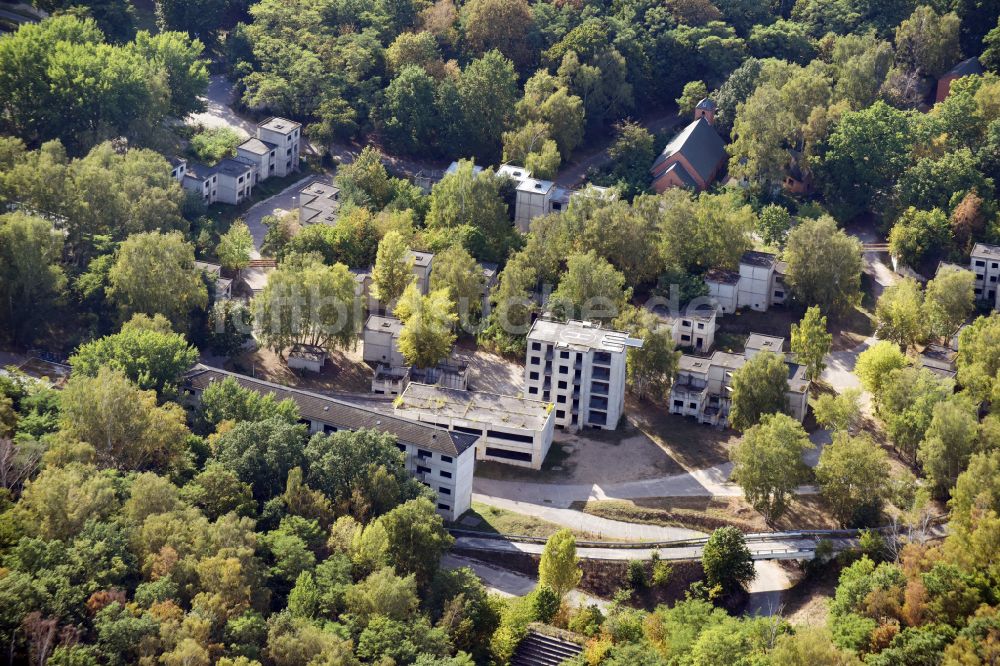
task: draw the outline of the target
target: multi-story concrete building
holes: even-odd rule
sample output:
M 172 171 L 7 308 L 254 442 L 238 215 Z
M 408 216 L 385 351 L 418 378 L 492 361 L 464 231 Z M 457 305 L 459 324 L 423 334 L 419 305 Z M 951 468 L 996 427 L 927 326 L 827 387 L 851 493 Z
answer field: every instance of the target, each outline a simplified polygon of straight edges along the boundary
M 299 167 L 301 124 L 284 118 L 272 117 L 257 125 L 257 138 L 266 145 L 275 145 L 272 164 L 268 167 L 268 176 L 284 177 L 293 172 L 297 171 Z
M 317 181 L 313 181 L 304 187 L 299 193 L 299 223 L 304 226 L 314 224 L 324 224 L 331 225 L 335 224 L 340 207 L 339 188 L 334 185 Z
M 527 356 L 525 370 L 526 397 L 554 403 L 556 426 L 574 431 L 587 427 L 615 429 L 623 412 L 625 388 L 625 353 L 627 347 L 640 347 L 643 341 L 629 337 L 626 333 L 604 329 L 592 322 L 576 321 L 560 322 L 540 317 L 533 324 L 527 336 Z
M 970 268 L 975 275 L 974 290 L 976 300 L 983 301 L 989 304 L 993 309 L 1000 309 L 998 282 L 1000 278 L 1000 246 L 976 243 L 971 253 Z
M 717 351 L 709 357 L 688 355 L 682 355 L 679 363 L 678 374 L 671 388 L 670 413 L 694 417 L 698 422 L 721 427 L 727 425 L 731 405 L 730 394 L 733 373 L 738 370 L 753 356 L 763 351 L 782 354 L 784 338 L 752 334 L 747 341 L 742 355 Z M 786 358 L 789 369 L 786 402 L 788 413 L 801 422 L 805 417 L 807 411 L 809 382 L 806 378 L 806 368 Z
M 787 264 L 777 260 L 775 255 L 763 252 L 750 251 L 743 254 L 739 263 L 739 270 L 735 272 L 721 269 L 712 269 L 705 274 L 704 281 L 708 289 L 709 295 L 715 299 L 723 313 L 731 313 L 740 308 L 747 308 L 764 312 L 771 306 L 785 303 L 787 296 L 787 290 L 784 279 L 787 272 Z
M 253 181 L 254 185 L 265 180 L 275 173 L 278 148 L 276 144 L 253 137 L 237 146 L 235 158 L 253 167 L 254 171 Z
M 714 345 L 715 336 L 717 325 L 717 310 L 713 308 L 697 308 L 689 307 L 673 314 L 664 306 L 648 307 L 651 312 L 659 318 L 663 325 L 669 327 L 674 344 L 680 348 L 689 348 L 697 354 L 707 353 Z
M 241 203 L 251 196 L 253 184 L 253 168 L 249 165 L 239 161 L 227 158 L 222 160 L 216 165 L 211 167 L 198 163 L 186 163 L 182 186 L 186 189 L 200 195 L 207 206 L 218 202 L 234 205 Z
M 491 393 L 459 390 L 411 382 L 400 397 L 394 402 L 394 413 L 401 417 L 479 436 L 476 456 L 478 460 L 489 460 L 539 470 L 551 445 L 554 428 L 554 411 L 552 403 Z
M 407 471 L 435 492 L 437 512 L 448 520 L 455 520 L 470 508 L 476 446 L 479 435 L 456 430 L 452 431 L 427 423 L 401 418 L 327 396 L 291 388 L 199 364 L 185 376 L 184 387 L 189 406 L 196 406 L 201 395 L 213 382 L 220 382 L 231 377 L 243 387 L 265 395 L 273 395 L 277 400 L 292 399 L 298 407 L 301 421 L 313 433 L 332 433 L 343 430 L 350 431 L 370 429 L 388 433 L 396 437 L 396 445 L 403 454 Z
M 237 160 L 227 158 L 222 160 L 213 168 L 218 176 L 217 202 L 237 205 L 250 198 L 252 194 L 254 171 L 253 167 Z
M 205 205 L 210 205 L 216 202 L 218 191 L 218 175 L 214 168 L 195 162 L 185 163 L 185 170 L 181 182 L 183 188 L 200 196 Z

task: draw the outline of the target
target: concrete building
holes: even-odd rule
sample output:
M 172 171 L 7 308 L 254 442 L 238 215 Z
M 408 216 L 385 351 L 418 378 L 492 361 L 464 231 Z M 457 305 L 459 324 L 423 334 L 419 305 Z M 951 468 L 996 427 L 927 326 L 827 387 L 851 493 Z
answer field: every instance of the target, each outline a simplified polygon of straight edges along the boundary
M 324 224 L 331 225 L 335 224 L 340 207 L 339 188 L 334 185 L 314 180 L 299 191 L 299 225 Z
M 412 269 L 416 279 L 417 287 L 422 295 L 426 295 L 429 291 L 434 254 L 426 252 L 422 252 L 409 250 L 406 257 L 412 261 Z
M 298 171 L 299 165 L 301 135 L 301 124 L 284 118 L 272 117 L 257 125 L 257 138 L 266 145 L 274 145 L 275 154 L 269 169 L 268 176 L 284 177 L 293 172 Z
M 171 177 L 178 181 L 179 183 L 183 183 L 184 177 L 186 175 L 187 161 L 185 158 L 175 156 L 168 158 L 171 168 Z
M 708 289 L 708 295 L 717 302 L 720 310 L 726 314 L 735 312 L 738 306 L 738 287 L 741 275 L 737 272 L 721 269 L 711 269 L 704 274 L 704 281 Z
M 200 163 L 191 162 L 185 164 L 185 169 L 181 185 L 185 189 L 201 196 L 204 205 L 210 205 L 216 203 L 218 191 L 218 174 L 213 168 Z
M 578 190 L 564 188 L 555 184 L 551 181 L 533 178 L 529 170 L 518 165 L 504 164 L 496 170 L 496 176 L 510 179 L 515 186 L 514 217 L 515 224 L 522 233 L 527 233 L 530 227 L 530 222 L 536 217 L 563 211 L 578 197 L 599 197 L 613 199 L 617 197 L 617 193 L 610 188 L 590 185 Z
M 672 314 L 664 305 L 648 308 L 663 324 L 669 328 L 674 344 L 680 348 L 688 348 L 697 354 L 707 353 L 714 345 L 717 322 L 717 310 L 712 308 L 687 308 Z
M 399 336 L 402 330 L 402 322 L 392 316 L 370 315 L 366 320 L 362 334 L 363 346 L 363 361 L 376 365 L 380 364 L 395 368 L 407 365 L 398 348 Z
M 225 158 L 216 165 L 211 167 L 198 163 L 187 163 L 181 184 L 186 189 L 200 195 L 205 204 L 224 203 L 236 205 L 251 197 L 253 184 L 253 167 L 244 163 L 233 159 Z
M 394 413 L 401 417 L 479 436 L 476 448 L 476 460 L 489 460 L 539 470 L 551 445 L 554 429 L 554 412 L 552 403 L 491 393 L 458 390 L 411 382 L 403 393 L 394 403 Z
M 436 511 L 447 520 L 455 520 L 471 507 L 472 484 L 478 435 L 459 431 L 451 431 L 429 424 L 385 414 L 378 411 L 326 396 L 284 386 L 198 364 L 184 378 L 185 397 L 192 408 L 197 405 L 204 390 L 214 382 L 220 382 L 231 377 L 243 387 L 265 395 L 273 395 L 277 400 L 292 399 L 298 407 L 302 422 L 313 433 L 331 433 L 343 430 L 350 431 L 372 429 L 396 436 L 398 449 L 404 454 L 407 471 L 436 493 Z
M 947 97 L 950 92 L 951 83 L 956 79 L 971 75 L 980 75 L 985 72 L 977 57 L 972 57 L 958 63 L 950 70 L 939 78 L 937 85 L 935 97 L 935 103 L 941 102 Z
M 213 168 L 218 176 L 218 183 L 217 194 L 215 198 L 216 202 L 237 205 L 250 198 L 252 194 L 254 171 L 253 167 L 237 160 L 227 158 L 222 160 Z
M 976 243 L 970 255 L 970 269 L 975 275 L 974 292 L 976 300 L 986 302 L 994 309 L 1000 309 L 998 283 L 1000 279 L 1000 246 Z
M 603 329 L 596 323 L 571 320 L 565 323 L 539 317 L 532 325 L 527 337 L 527 357 L 525 367 L 526 397 L 554 403 L 556 426 L 574 431 L 587 427 L 615 429 L 623 412 L 625 388 L 625 352 L 627 347 L 640 347 L 643 341 L 631 338 L 625 333 Z
M 253 167 L 254 171 L 253 181 L 254 185 L 265 180 L 275 173 L 278 148 L 276 144 L 262 140 L 257 137 L 253 137 L 236 147 L 237 159 Z
M 919 358 L 921 367 L 930 371 L 943 378 L 955 379 L 957 372 L 957 350 L 942 345 L 934 344 L 929 344 L 924 349 Z
M 777 260 L 775 255 L 763 252 L 750 251 L 741 256 L 738 272 L 716 269 L 709 270 L 703 277 L 710 296 L 716 299 L 723 313 L 731 313 L 740 308 L 748 308 L 758 311 L 765 312 L 773 305 L 783 304 L 787 298 L 787 290 L 784 280 L 788 265 Z
M 287 364 L 290 369 L 299 369 L 317 373 L 321 372 L 327 358 L 327 353 L 324 348 L 316 345 L 296 344 L 291 347 L 287 357 Z
M 709 117 L 714 118 L 714 112 L 711 116 L 704 114 L 694 120 L 669 142 L 650 168 L 653 189 L 659 193 L 674 187 L 688 188 L 700 191 L 706 190 L 719 175 L 728 158 L 724 142 L 710 122 Z
M 682 355 L 678 367 L 678 374 L 671 388 L 670 403 L 670 413 L 693 417 L 700 423 L 723 427 L 727 425 L 731 405 L 730 394 L 733 373 L 738 370 L 753 356 L 763 351 L 769 351 L 782 354 L 783 338 L 753 334 L 748 338 L 743 355 L 717 351 L 709 357 L 688 355 Z M 788 413 L 801 422 L 807 413 L 809 382 L 806 378 L 806 368 L 785 358 L 789 369 L 786 402 Z

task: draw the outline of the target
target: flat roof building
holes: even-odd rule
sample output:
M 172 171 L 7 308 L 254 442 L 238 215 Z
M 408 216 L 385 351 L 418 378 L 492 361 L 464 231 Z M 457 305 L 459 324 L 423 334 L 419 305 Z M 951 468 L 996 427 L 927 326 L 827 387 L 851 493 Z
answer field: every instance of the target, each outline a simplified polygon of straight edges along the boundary
M 536 469 L 540 469 L 551 445 L 554 428 L 554 412 L 552 404 L 536 400 L 484 392 L 462 390 L 432 386 L 414 381 L 409 384 L 401 396 L 393 403 L 395 413 L 399 416 L 444 427 L 452 430 L 481 436 L 477 444 L 477 459 L 493 461 Z

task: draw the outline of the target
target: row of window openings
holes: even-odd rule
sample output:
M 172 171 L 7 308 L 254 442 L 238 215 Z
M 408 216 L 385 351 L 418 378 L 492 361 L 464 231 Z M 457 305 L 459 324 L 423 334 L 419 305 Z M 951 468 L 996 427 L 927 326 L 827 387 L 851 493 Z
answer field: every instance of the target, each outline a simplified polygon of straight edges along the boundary
M 981 260 L 976 260 L 974 264 L 977 267 L 985 267 L 985 261 Z M 1000 263 L 992 262 L 990 268 L 995 269 L 1000 268 Z

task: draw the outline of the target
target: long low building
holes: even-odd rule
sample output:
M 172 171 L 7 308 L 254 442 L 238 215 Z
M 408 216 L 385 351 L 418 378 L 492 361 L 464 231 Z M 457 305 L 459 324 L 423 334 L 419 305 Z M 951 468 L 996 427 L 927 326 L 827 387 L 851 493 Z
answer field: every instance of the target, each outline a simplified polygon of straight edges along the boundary
M 185 375 L 184 389 L 189 401 L 199 402 L 202 392 L 214 383 L 231 377 L 243 387 L 265 395 L 270 394 L 279 400 L 292 399 L 298 407 L 302 423 L 308 426 L 311 433 L 331 433 L 343 430 L 373 429 L 394 435 L 397 439 L 397 446 L 405 455 L 406 469 L 437 494 L 436 504 L 438 513 L 448 520 L 455 520 L 471 507 L 472 484 L 477 443 L 481 435 L 457 430 L 453 431 L 428 423 L 397 417 L 334 398 L 277 384 L 199 364 Z
M 419 422 L 432 424 L 478 437 L 476 456 L 478 460 L 488 460 L 539 470 L 552 443 L 554 428 L 554 412 L 552 403 L 492 393 L 461 390 L 412 382 L 394 403 L 396 415 Z

